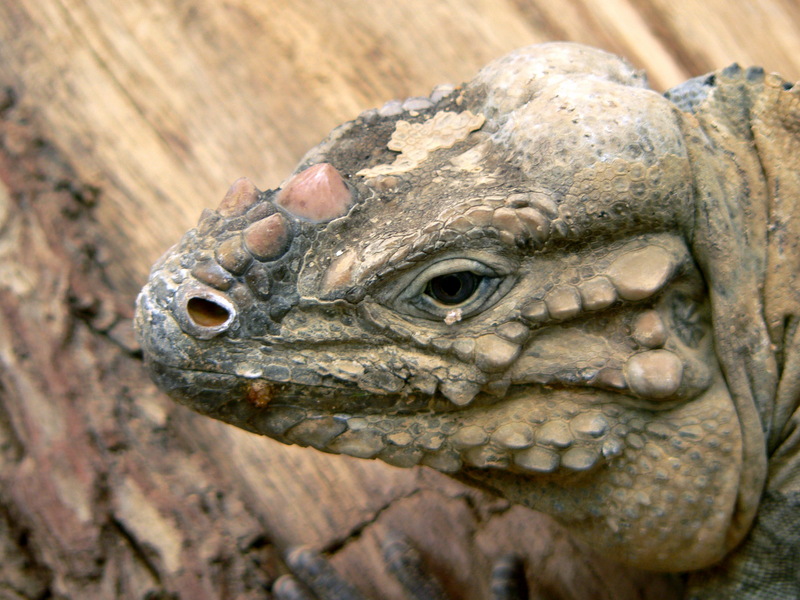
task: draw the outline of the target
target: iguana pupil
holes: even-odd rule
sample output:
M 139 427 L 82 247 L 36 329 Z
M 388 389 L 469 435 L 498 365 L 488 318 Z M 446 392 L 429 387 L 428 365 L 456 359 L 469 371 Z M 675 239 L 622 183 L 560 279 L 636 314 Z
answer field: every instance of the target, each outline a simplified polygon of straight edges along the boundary
M 467 271 L 463 271 L 435 277 L 430 280 L 426 288 L 425 293 L 438 302 L 445 305 L 452 306 L 460 304 L 470 298 L 478 288 L 482 278 L 474 273 Z

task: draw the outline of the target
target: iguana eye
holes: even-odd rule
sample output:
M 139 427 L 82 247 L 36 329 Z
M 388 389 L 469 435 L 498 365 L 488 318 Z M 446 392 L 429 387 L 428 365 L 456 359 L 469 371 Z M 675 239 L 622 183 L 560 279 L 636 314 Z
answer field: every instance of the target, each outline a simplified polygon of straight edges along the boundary
M 461 316 L 465 318 L 486 309 L 493 304 L 509 287 L 502 284 L 508 280 L 504 275 L 503 265 L 491 266 L 481 261 L 469 258 L 445 258 L 434 262 L 410 274 L 399 283 L 402 288 L 392 301 L 397 309 L 412 315 L 443 320 L 454 309 L 458 308 Z
M 433 299 L 441 304 L 448 306 L 455 306 L 464 302 L 470 298 L 479 287 L 483 277 L 470 271 L 463 271 L 435 277 L 428 281 L 425 293 Z

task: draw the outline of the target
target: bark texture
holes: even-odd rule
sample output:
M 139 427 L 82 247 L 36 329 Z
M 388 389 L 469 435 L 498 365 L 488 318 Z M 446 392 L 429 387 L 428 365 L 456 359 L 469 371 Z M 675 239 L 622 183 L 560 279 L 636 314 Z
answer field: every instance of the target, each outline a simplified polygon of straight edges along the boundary
M 487 61 L 515 47 L 559 38 L 588 43 L 625 56 L 647 71 L 654 87 L 662 89 L 729 63 L 758 64 L 791 80 L 800 78 L 800 10 L 793 1 L 672 3 L 659 0 L 533 1 L 283 2 L 148 0 L 140 3 L 58 0 L 23 0 L 0 5 L 0 451 L 0 598 L 266 598 L 273 580 L 285 570 L 280 556 L 292 545 L 307 544 L 327 552 L 341 572 L 373 598 L 398 598 L 399 591 L 380 563 L 376 538 L 389 527 L 406 532 L 457 598 L 484 598 L 490 558 L 511 549 L 525 552 L 533 586 L 549 598 L 675 598 L 681 585 L 672 578 L 638 573 L 610 564 L 576 544 L 548 518 L 506 505 L 428 471 L 411 471 L 279 445 L 191 413 L 165 399 L 145 377 L 131 329 L 131 303 L 152 262 L 194 222 L 204 206 L 216 206 L 231 180 L 246 174 L 261 188 L 275 187 L 304 152 L 340 122 L 391 98 L 426 94 L 435 83 L 464 80 Z

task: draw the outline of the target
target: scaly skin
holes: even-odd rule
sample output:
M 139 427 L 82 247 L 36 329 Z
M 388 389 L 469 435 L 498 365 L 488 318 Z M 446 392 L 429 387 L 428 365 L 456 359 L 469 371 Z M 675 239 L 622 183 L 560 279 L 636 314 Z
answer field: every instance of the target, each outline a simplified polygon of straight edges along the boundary
M 464 87 L 436 89 L 431 97 L 386 105 L 336 129 L 278 190 L 259 192 L 247 179 L 236 182 L 217 211 L 205 211 L 198 225 L 159 261 L 138 301 L 137 326 L 151 372 L 166 392 L 200 412 L 281 441 L 406 466 L 427 465 L 554 516 L 601 551 L 640 568 L 681 572 L 710 566 L 730 554 L 751 527 L 766 474 L 767 451 L 756 402 L 742 400 L 733 340 L 721 352 L 723 310 L 737 257 L 714 241 L 708 213 L 729 186 L 764 185 L 739 115 L 766 86 L 761 72 L 724 71 L 725 82 L 695 79 L 663 97 L 647 89 L 644 77 L 615 56 L 571 44 L 551 44 L 520 50 L 489 65 Z M 767 337 L 760 330 L 744 338 L 756 361 Z

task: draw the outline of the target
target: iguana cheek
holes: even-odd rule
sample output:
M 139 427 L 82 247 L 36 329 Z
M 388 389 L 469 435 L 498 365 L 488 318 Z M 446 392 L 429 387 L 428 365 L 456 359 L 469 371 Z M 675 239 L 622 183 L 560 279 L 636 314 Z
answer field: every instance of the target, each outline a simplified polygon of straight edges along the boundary
M 557 394 L 540 398 L 548 406 L 557 406 L 554 417 L 533 430 L 533 441 L 521 426 L 503 426 L 490 435 L 476 429 L 459 434 L 465 443 L 475 444 L 474 455 L 488 455 L 484 447 L 502 443 L 523 444 L 528 447 L 513 451 L 513 464 L 505 469 L 470 469 L 471 461 L 465 461 L 465 475 L 473 481 L 479 481 L 517 502 L 553 515 L 566 524 L 571 531 L 618 560 L 650 569 L 685 570 L 700 568 L 718 559 L 733 507 L 741 462 L 741 440 L 736 413 L 720 372 L 714 372 L 714 384 L 696 400 L 665 411 L 654 412 L 621 405 L 611 397 Z M 570 402 L 576 399 L 590 400 L 577 415 L 570 416 Z M 535 479 L 519 480 L 526 473 L 538 475 Z
M 668 333 L 664 321 L 658 311 L 654 310 L 646 310 L 639 314 L 634 321 L 632 325 L 631 337 L 640 345 L 647 348 L 660 348 L 666 341 Z
M 683 363 L 677 355 L 667 350 L 653 350 L 636 354 L 627 361 L 624 368 L 625 379 L 632 392 L 641 397 L 654 400 L 671 397 L 677 392 L 681 385 L 683 377 Z
M 545 328 L 532 334 L 531 339 L 505 375 L 514 384 L 586 386 L 622 392 L 629 397 L 642 399 L 651 409 L 658 410 L 691 400 L 705 391 L 711 383 L 709 367 L 715 360 L 708 342 L 708 328 L 697 320 L 697 315 L 684 317 L 674 307 L 694 302 L 688 296 L 697 294 L 696 287 L 684 281 L 664 292 L 656 301 L 644 306 L 633 305 L 623 311 L 597 318 L 592 326 L 592 317 L 586 315 L 576 321 Z M 704 314 L 705 308 L 698 308 L 699 314 Z
M 585 311 L 597 311 L 610 307 L 619 300 L 634 301 L 643 300 L 654 295 L 665 286 L 678 267 L 681 261 L 674 249 L 668 250 L 660 245 L 650 245 L 623 253 L 606 268 L 602 274 L 579 282 L 576 286 L 565 284 L 555 285 L 551 290 L 541 297 L 529 301 L 521 308 L 521 316 L 532 323 L 540 323 L 550 320 L 562 321 L 570 319 Z
M 623 254 L 611 264 L 608 270 L 608 275 L 610 280 L 620 297 L 624 300 L 635 301 L 642 300 L 651 296 L 664 287 L 676 268 L 678 262 L 674 254 L 659 246 L 651 245 Z

